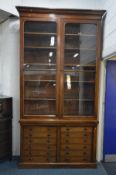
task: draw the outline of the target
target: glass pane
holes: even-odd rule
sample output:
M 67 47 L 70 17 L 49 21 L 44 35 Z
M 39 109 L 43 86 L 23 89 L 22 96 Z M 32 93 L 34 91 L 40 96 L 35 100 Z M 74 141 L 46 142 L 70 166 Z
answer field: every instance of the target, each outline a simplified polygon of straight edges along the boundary
M 45 65 L 45 64 L 50 65 L 55 65 L 56 63 L 56 49 L 50 49 L 52 48 L 48 49 L 41 49 L 37 48 L 39 49 L 29 48 L 31 49 L 25 49 L 24 55 L 25 61 L 24 59 L 25 63 L 27 63 L 31 64 L 35 62 L 36 64 Z
M 56 84 L 56 80 L 52 78 L 54 77 L 55 78 L 55 74 L 53 77 L 53 73 L 52 75 L 49 75 L 50 74 L 51 73 L 46 71 L 47 75 L 48 73 L 48 76 L 47 76 L 44 74 L 45 72 L 41 71 L 39 75 L 39 72 L 35 74 L 30 73 L 30 75 L 28 72 L 28 75 L 25 75 L 25 79 L 26 78 L 24 82 L 25 82 L 25 98 L 55 98 Z
M 56 41 L 56 23 L 54 22 L 45 22 L 27 21 L 29 22 L 25 22 L 24 33 L 24 104 L 25 102 L 24 113 L 27 115 L 56 115 Z
M 95 88 L 96 68 L 96 25 L 94 24 L 83 24 L 71 23 L 67 23 L 65 26 L 65 37 L 64 58 L 64 115 L 75 115 L 73 116 L 80 115 L 94 115 L 94 108 Z
M 42 47 L 46 48 L 50 48 L 48 47 L 55 48 L 56 44 L 56 36 L 52 34 L 47 34 L 49 35 L 45 34 L 30 34 L 26 33 L 25 36 L 24 40 L 25 38 L 25 48 L 32 48 L 30 47 L 35 48 L 44 48 Z
M 44 99 L 46 100 L 40 99 L 34 100 L 36 99 L 26 100 L 25 98 L 25 114 L 28 115 L 54 115 L 55 113 L 55 100 L 50 100 Z
M 57 23 L 53 22 L 48 21 L 50 22 L 44 21 L 46 22 L 42 21 L 27 21 L 25 22 L 24 31 L 27 32 L 32 32 L 37 33 L 35 32 L 39 33 L 37 32 L 44 33 L 56 33 L 56 24 Z

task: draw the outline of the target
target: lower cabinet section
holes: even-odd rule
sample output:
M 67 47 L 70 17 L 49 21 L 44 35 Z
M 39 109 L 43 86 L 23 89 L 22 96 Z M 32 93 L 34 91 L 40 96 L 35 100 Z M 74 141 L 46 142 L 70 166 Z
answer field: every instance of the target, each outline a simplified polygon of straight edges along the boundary
M 32 125 L 21 125 L 21 158 L 20 165 L 23 166 L 33 166 L 56 166 L 78 166 L 86 167 L 91 166 L 89 167 L 94 167 L 96 162 L 95 158 L 95 154 L 96 150 L 95 151 L 96 139 L 96 126 L 87 127 L 87 126 L 56 126 L 44 126 L 34 125 L 30 124 Z
M 92 160 L 92 128 L 82 127 L 61 127 L 61 136 L 60 153 L 60 161 L 63 162 L 91 162 Z
M 56 143 L 56 128 L 46 127 L 30 126 L 28 126 L 23 128 L 24 135 L 23 140 L 23 161 L 36 162 L 44 163 L 45 162 L 56 162 Z

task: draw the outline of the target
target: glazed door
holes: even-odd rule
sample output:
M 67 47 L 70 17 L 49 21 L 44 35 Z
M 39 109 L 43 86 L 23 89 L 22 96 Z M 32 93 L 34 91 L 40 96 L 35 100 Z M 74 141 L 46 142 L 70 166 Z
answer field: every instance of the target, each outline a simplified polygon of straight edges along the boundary
M 57 100 L 56 92 L 57 82 L 56 72 L 57 70 L 57 23 L 53 21 L 52 22 L 48 21 L 42 21 L 25 21 L 24 24 L 24 47 L 23 78 L 23 82 L 24 82 L 23 86 L 24 98 L 23 96 L 24 110 L 23 108 L 24 115 L 33 116 L 33 115 L 42 116 L 46 116 L 52 117 L 56 116 L 57 112 L 57 105 L 58 107 Z
M 63 95 L 62 99 L 64 99 L 63 102 L 61 109 L 64 116 L 70 117 L 85 116 L 94 116 L 95 114 L 95 94 L 96 72 L 96 24 L 89 23 L 82 23 L 84 22 L 77 23 L 76 21 L 72 22 L 67 22 L 67 20 L 64 24 L 64 46 L 63 50 L 64 56 L 63 54 L 62 69 L 63 83 L 62 87 L 63 91 Z

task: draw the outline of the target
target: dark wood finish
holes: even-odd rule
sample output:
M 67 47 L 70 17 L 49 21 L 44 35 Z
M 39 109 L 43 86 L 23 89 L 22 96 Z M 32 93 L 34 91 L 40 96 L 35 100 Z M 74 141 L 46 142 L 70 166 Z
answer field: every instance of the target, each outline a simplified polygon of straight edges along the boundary
M 98 19 L 102 20 L 101 19 L 101 15 L 102 16 L 107 12 L 104 10 L 84 10 L 86 9 L 82 10 L 84 9 L 79 10 L 75 9 L 71 10 L 73 9 L 56 9 L 42 8 L 30 7 L 26 7 L 26 8 L 21 6 L 17 6 L 17 10 L 19 11 L 21 17 L 21 15 L 23 16 L 24 14 L 28 14 L 25 16 L 29 16 L 29 14 L 36 14 L 36 15 L 40 13 L 41 14 L 48 14 L 52 13 L 53 14 L 64 15 L 62 16 L 67 15 L 73 15 L 77 17 L 77 19 L 79 15 L 79 17 L 82 16 L 80 17 L 84 16 L 84 19 L 89 16 L 89 18 L 93 18 L 93 20 Z
M 5 96 L 1 95 L 0 96 L 0 161 L 8 159 L 11 160 L 12 156 L 12 98 L 10 97 Z
M 102 33 L 101 23 L 106 12 L 103 10 L 93 10 L 49 9 L 25 7 L 17 7 L 20 15 L 21 26 L 20 29 L 20 75 L 21 98 L 20 103 L 21 115 L 20 119 L 21 133 L 21 147 L 20 166 L 23 167 L 96 167 L 96 130 L 98 122 L 97 116 L 98 112 L 99 80 L 99 68 L 102 44 L 100 41 L 102 37 L 101 33 Z

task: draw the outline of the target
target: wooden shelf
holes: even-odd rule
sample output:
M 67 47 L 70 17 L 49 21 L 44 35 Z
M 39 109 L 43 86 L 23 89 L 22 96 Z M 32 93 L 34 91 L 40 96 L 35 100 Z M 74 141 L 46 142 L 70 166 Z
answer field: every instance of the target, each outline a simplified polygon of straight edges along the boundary
M 96 69 L 96 65 L 84 65 L 72 64 L 64 64 L 64 66 L 76 66 L 81 68 L 84 67 L 95 67 Z M 72 59 L 71 57 L 70 59 Z
M 96 71 L 92 70 L 85 70 L 73 69 L 74 70 L 70 69 L 64 69 L 64 72 L 83 72 L 94 73 L 95 72 L 96 74 Z
M 80 33 L 74 33 L 76 34 L 70 33 L 65 33 L 65 36 L 77 36 L 90 37 L 96 37 L 96 35 L 92 34 Z
M 96 49 L 91 48 L 93 49 L 87 48 L 80 48 L 76 47 L 78 48 L 63 48 L 66 50 L 87 50 L 91 51 L 96 50 Z
M 56 80 L 24 80 L 24 82 L 56 82 Z
M 34 69 L 30 68 L 32 69 L 28 68 L 24 70 L 27 71 L 56 71 L 56 69 L 50 69 L 52 68 L 48 69 L 43 69 L 37 68 L 39 69 Z
M 46 101 L 55 101 L 57 99 L 53 98 L 48 98 L 42 97 L 44 98 L 24 98 L 25 101 L 40 101 L 40 100 L 44 101 L 48 100 Z
M 51 47 L 47 46 L 49 47 L 43 46 L 25 46 L 24 49 L 56 49 L 56 47 Z
M 24 32 L 24 34 L 29 35 L 56 35 L 56 33 L 49 33 L 45 32 L 47 33 L 39 32 Z
M 64 98 L 64 101 L 68 100 L 75 101 L 85 101 L 90 102 L 88 101 L 92 102 L 95 100 L 93 99 L 76 99 L 72 98 L 74 99 L 70 98 Z
M 56 49 L 56 47 L 51 47 L 47 46 L 49 47 L 43 46 L 26 46 L 23 48 L 28 49 Z M 84 48 L 65 48 L 65 50 L 87 50 L 92 51 L 97 49 Z
M 77 34 L 75 33 L 76 34 L 70 33 L 65 33 L 65 36 L 77 36 L 90 37 L 95 37 L 97 36 L 93 34 L 92 36 L 92 34 L 78 33 Z M 47 33 L 41 32 L 24 32 L 24 34 L 29 35 L 56 35 L 56 33 L 51 33 L 45 32 Z
M 56 80 L 24 80 L 24 82 L 50 82 L 48 83 L 52 82 L 50 83 L 55 82 L 56 82 Z M 71 81 L 71 83 L 93 83 L 94 85 L 95 81 Z M 67 81 L 64 82 L 67 83 Z
M 30 63 L 26 62 L 25 64 L 24 62 L 24 66 L 28 65 L 31 66 L 55 66 L 57 64 L 51 63 L 44 63 L 46 64 L 42 63 L 37 63 L 33 62 L 35 63 Z
M 93 83 L 94 85 L 95 81 L 71 81 L 71 83 L 91 83 L 89 84 Z M 67 81 L 64 82 L 67 83 Z

